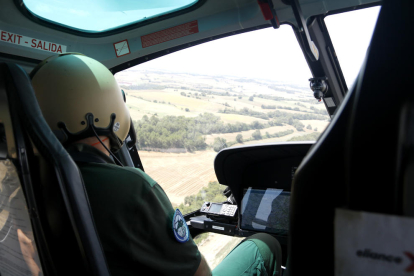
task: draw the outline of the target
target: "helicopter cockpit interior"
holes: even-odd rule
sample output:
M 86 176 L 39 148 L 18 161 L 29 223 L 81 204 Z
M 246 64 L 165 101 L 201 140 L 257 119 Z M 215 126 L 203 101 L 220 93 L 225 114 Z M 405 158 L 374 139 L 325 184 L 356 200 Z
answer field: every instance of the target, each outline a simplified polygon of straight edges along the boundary
M 31 84 L 30 73 L 40 62 L 51 55 L 75 52 L 91 57 L 105 65 L 114 75 L 127 69 L 199 45 L 249 32 L 290 25 L 311 73 L 308 92 L 323 108 L 330 123 L 315 141 L 280 142 L 222 147 L 214 153 L 214 177 L 221 186 L 225 201 L 204 200 L 191 212 L 183 214 L 192 238 L 208 233 L 245 238 L 257 233 L 269 233 L 281 243 L 283 275 L 304 275 L 313 270 L 322 275 L 408 275 L 414 271 L 414 245 L 413 122 L 413 97 L 409 87 L 414 69 L 412 32 L 414 5 L 410 0 L 244 0 L 229 1 L 207 0 L 143 3 L 139 1 L 120 1 L 116 3 L 85 3 L 87 9 L 93 10 L 92 4 L 98 5 L 95 13 L 82 14 L 71 8 L 72 3 L 57 4 L 53 1 L 3 0 L 0 12 L 0 275 L 111 275 L 99 238 L 80 170 L 48 126 L 37 103 Z M 352 86 L 348 87 L 324 19 L 328 16 L 377 6 L 381 8 L 373 35 L 358 77 Z M 124 145 L 115 155 L 123 165 L 151 172 L 153 162 L 171 162 L 167 158 L 147 163 L 137 122 L 131 120 L 131 128 Z M 178 95 L 191 99 L 189 90 L 173 90 Z M 127 99 L 142 100 L 132 92 L 126 91 Z M 209 94 L 211 102 L 221 94 Z M 71 14 L 75 14 L 84 21 L 71 19 Z M 148 91 L 149 105 L 155 102 Z M 184 115 L 189 111 L 182 108 L 177 111 Z M 171 99 L 165 98 L 169 108 Z

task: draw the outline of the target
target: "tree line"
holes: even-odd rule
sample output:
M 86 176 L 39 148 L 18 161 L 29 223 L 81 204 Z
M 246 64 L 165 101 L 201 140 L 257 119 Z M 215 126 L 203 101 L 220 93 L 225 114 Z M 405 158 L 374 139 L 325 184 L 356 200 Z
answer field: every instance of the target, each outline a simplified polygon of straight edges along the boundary
M 293 137 L 287 141 L 316 141 L 319 137 L 321 133 L 319 132 L 315 132 L 304 135 Z
M 315 114 L 308 114 L 290 113 L 277 110 L 269 112 L 265 112 L 255 111 L 246 107 L 238 110 L 225 108 L 225 109 L 219 111 L 219 113 L 236 114 L 254 117 L 263 119 L 267 120 L 272 119 L 278 119 L 279 122 L 286 123 L 290 118 L 298 120 L 325 120 L 329 118 L 323 115 Z
M 160 119 L 156 114 L 149 117 L 145 114 L 141 120 L 134 121 L 134 125 L 137 133 L 137 146 L 139 149 L 152 148 L 159 148 L 163 149 L 176 148 L 184 148 L 188 151 L 203 150 L 208 146 L 205 141 L 205 135 L 227 133 L 233 133 L 251 130 L 259 130 L 273 126 L 282 126 L 285 124 L 291 125 L 299 131 L 303 131 L 305 126 L 299 120 L 308 120 L 325 118 L 324 116 L 311 114 L 298 114 L 275 111 L 268 113 L 262 113 L 268 116 L 268 121 L 264 122 L 254 121 L 250 123 L 239 122 L 233 123 L 224 123 L 219 116 L 209 113 L 205 113 L 201 114 L 196 117 L 172 116 L 166 116 Z M 236 113 L 251 116 L 260 114 L 260 112 L 253 111 L 246 108 Z M 257 139 L 253 135 L 251 139 Z M 278 136 L 269 136 L 272 137 L 280 137 Z
M 293 133 L 294 131 L 290 129 L 285 131 L 282 131 L 271 134 L 267 131 L 263 136 L 259 129 L 257 129 L 257 130 L 253 132 L 251 136 L 246 139 L 244 138 L 242 134 L 238 134 L 236 137 L 235 141 L 229 141 L 229 142 L 224 138 L 220 137 L 216 137 L 214 141 L 212 146 L 214 151 L 218 152 L 223 149 L 231 146 L 238 143 L 242 143 L 254 140 L 258 140 L 272 138 L 282 137 Z
M 137 147 L 141 149 L 149 147 L 166 149 L 171 148 L 184 148 L 189 151 L 200 150 L 206 149 L 207 145 L 205 142 L 205 135 L 213 134 L 238 132 L 269 127 L 269 124 L 256 121 L 249 123 L 237 122 L 232 124 L 223 122 L 220 117 L 210 113 L 205 113 L 191 118 L 180 116 L 166 116 L 160 119 L 157 115 L 148 116 L 144 115 L 141 120 L 133 121 L 137 136 Z

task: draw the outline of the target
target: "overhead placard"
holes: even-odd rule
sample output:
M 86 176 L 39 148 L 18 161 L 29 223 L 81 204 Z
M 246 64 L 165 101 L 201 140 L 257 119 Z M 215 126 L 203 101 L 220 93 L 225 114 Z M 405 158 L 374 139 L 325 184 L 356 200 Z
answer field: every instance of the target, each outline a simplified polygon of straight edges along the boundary
M 24 36 L 6 31 L 0 30 L 0 41 L 17 45 L 27 47 L 34 49 L 58 54 L 62 53 L 66 53 L 67 46 L 47 41 L 41 39 Z
M 337 209 L 335 217 L 335 276 L 372 275 L 380 276 L 391 275 L 395 276 L 402 275 L 414 275 L 414 219 L 412 218 L 353 211 Z
M 175 39 L 194 34 L 199 32 L 198 25 L 198 21 L 197 20 L 190 22 L 173 27 L 160 31 L 146 35 L 141 37 L 142 48 L 144 48 L 165 42 Z
M 127 40 L 125 38 L 125 40 L 115 43 L 114 42 L 114 46 L 115 52 L 117 57 L 120 57 L 126 55 L 130 53 L 130 50 L 129 45 Z

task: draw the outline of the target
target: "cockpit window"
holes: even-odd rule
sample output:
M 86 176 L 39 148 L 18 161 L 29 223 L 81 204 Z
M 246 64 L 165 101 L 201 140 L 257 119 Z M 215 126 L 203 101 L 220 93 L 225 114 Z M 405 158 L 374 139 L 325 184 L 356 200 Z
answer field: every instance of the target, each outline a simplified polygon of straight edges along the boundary
M 214 159 L 218 152 L 225 148 L 265 143 L 273 143 L 291 141 L 315 141 L 329 123 L 329 117 L 323 103 L 317 101 L 309 87 L 308 79 L 312 76 L 291 26 L 282 26 L 277 30 L 270 28 L 255 31 L 213 41 L 167 55 L 115 74 L 119 85 L 126 92 L 126 102 L 136 129 L 138 150 L 146 172 L 161 185 L 175 208 L 186 214 L 201 208 L 204 202 L 222 202 L 227 199 L 222 193 L 225 187 L 219 184 L 214 171 Z M 197 236 L 195 241 L 213 269 L 240 241 L 227 236 L 208 233 Z
M 184 9 L 193 5 L 199 0 L 160 0 L 142 1 L 120 0 L 91 0 L 87 1 L 79 0 L 66 1 L 44 0 L 23 0 L 26 7 L 34 16 L 50 22 L 77 30 L 94 33 L 102 32 L 147 20 L 156 17 Z
M 204 201 L 219 202 L 226 199 L 221 194 L 225 187 L 218 185 L 213 166 L 216 153 L 225 148 L 265 143 L 273 143 L 289 141 L 315 141 L 329 123 L 329 116 L 323 103 L 316 100 L 309 86 L 308 79 L 312 76 L 291 26 L 282 26 L 277 30 L 270 28 L 255 31 L 213 41 L 165 56 L 128 69 L 115 75 L 119 85 L 126 92 L 126 101 L 137 133 L 137 147 L 146 172 L 164 188 L 174 207 L 178 207 L 185 214 L 200 208 Z M 278 44 L 278 51 L 273 50 Z
M 337 55 L 345 79 L 349 90 L 355 82 L 369 46 L 374 29 L 380 9 L 380 7 L 373 7 L 370 8 L 344 13 L 332 15 L 325 18 L 325 22 Z

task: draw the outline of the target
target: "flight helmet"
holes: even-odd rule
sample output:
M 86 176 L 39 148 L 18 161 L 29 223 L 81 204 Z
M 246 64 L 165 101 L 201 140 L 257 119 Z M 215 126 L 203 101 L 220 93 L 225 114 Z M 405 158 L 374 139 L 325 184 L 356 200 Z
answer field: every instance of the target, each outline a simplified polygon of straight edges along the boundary
M 41 62 L 31 73 L 32 85 L 44 117 L 52 130 L 64 146 L 81 139 L 97 136 L 106 136 L 110 138 L 111 150 L 115 152 L 121 148 L 128 134 L 131 123 L 130 115 L 125 102 L 125 96 L 119 87 L 112 73 L 101 63 L 82 54 L 74 53 L 68 53 L 53 56 Z

